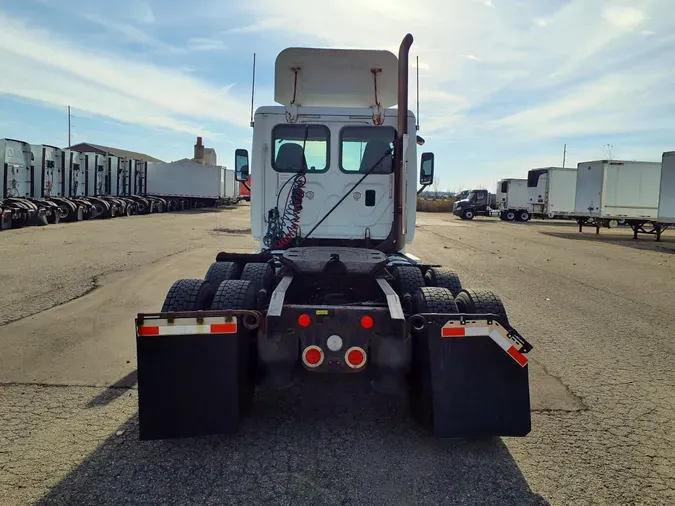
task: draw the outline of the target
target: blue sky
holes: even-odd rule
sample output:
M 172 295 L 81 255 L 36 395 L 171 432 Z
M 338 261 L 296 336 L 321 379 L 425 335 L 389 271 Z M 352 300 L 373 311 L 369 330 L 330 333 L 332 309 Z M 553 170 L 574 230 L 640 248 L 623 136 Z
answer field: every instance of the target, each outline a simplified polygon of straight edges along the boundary
M 252 53 L 257 52 L 256 106 L 273 104 L 273 66 L 277 53 L 289 46 L 369 48 L 396 50 L 407 31 L 415 36 L 411 57 L 420 56 L 421 134 L 428 141 L 424 148 L 435 152 L 440 188 L 455 190 L 470 186 L 492 187 L 501 177 L 523 177 L 528 169 L 562 163 L 563 144 L 567 144 L 567 164 L 607 157 L 609 143 L 614 159 L 660 160 L 661 152 L 675 149 L 675 18 L 668 0 L 432 0 L 413 2 L 398 0 L 285 1 L 149 0 L 0 0 L 0 136 L 63 146 L 67 143 L 66 105 L 72 105 L 73 143 L 85 141 L 145 152 L 168 161 L 191 155 L 196 135 L 203 135 L 207 146 L 216 148 L 220 163 L 232 167 L 235 147 L 250 148 L 249 108 Z M 411 104 L 414 108 L 415 68 L 411 68 Z

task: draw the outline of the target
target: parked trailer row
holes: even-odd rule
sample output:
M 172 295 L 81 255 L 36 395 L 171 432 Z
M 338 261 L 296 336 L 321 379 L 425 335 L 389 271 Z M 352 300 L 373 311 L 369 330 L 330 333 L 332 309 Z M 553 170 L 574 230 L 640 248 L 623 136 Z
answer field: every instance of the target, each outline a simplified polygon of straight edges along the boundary
M 162 183 L 172 175 L 159 172 L 153 166 L 154 182 L 148 187 L 148 162 L 91 152 L 80 152 L 47 145 L 33 145 L 16 139 L 1 139 L 0 144 L 0 165 L 2 172 L 0 180 L 0 229 L 19 228 L 29 225 L 43 225 L 60 222 L 154 213 L 236 203 L 234 173 L 222 167 L 213 168 L 222 172 L 222 181 L 217 182 L 215 195 L 211 190 L 206 194 L 194 190 L 195 186 L 203 187 L 204 172 L 196 172 L 194 167 L 190 168 L 189 176 L 181 178 L 181 190 L 169 195 L 162 194 Z M 231 195 L 224 195 L 227 187 Z
M 577 168 L 548 167 L 529 170 L 527 179 L 504 179 L 497 182 L 496 205 L 488 203 L 488 194 L 486 190 L 473 190 L 463 199 L 454 204 L 453 213 L 463 219 L 471 219 L 475 216 L 498 216 L 505 221 L 528 221 L 531 217 L 554 219 L 576 219 L 581 233 L 584 226 L 593 225 L 598 233 L 601 227 L 612 228 L 624 223 L 632 228 L 636 239 L 639 233 L 655 235 L 658 242 L 663 231 L 675 224 L 675 152 L 664 152 L 661 162 L 602 160 L 578 163 Z

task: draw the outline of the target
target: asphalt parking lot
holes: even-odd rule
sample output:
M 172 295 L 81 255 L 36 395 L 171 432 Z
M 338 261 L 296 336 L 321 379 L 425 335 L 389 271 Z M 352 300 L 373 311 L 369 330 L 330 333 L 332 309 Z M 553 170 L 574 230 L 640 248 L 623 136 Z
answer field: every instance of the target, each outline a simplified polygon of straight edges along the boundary
M 253 413 L 236 436 L 149 442 L 138 442 L 133 316 L 138 312 L 158 310 L 169 287 L 177 278 L 202 277 L 218 251 L 250 251 L 256 246 L 249 236 L 248 205 L 232 209 L 134 217 L 0 232 L 0 350 L 0 503 L 8 505 L 140 504 L 401 505 L 443 504 L 530 505 L 666 505 L 675 503 L 675 371 L 673 367 L 675 324 L 670 317 L 675 313 L 675 234 L 666 231 L 660 244 L 648 237 L 635 241 L 626 229 L 578 232 L 574 224 L 562 222 L 505 223 L 492 218 L 464 222 L 448 215 L 420 214 L 411 251 L 427 261 L 454 267 L 468 288 L 489 288 L 502 297 L 513 325 L 533 344 L 530 373 L 534 428 L 528 437 L 475 441 L 436 441 L 409 420 L 404 399 L 376 394 L 358 377 L 311 378 L 288 390 L 258 395 Z

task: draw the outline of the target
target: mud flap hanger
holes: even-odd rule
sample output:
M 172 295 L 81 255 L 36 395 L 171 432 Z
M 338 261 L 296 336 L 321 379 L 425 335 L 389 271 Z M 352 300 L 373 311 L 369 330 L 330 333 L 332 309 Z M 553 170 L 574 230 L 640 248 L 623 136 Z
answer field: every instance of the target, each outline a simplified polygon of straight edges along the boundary
M 425 313 L 413 315 L 407 319 L 408 331 L 421 331 L 426 329 L 433 333 L 438 332 L 440 338 L 488 337 L 501 348 L 517 363 L 523 368 L 528 364 L 528 358 L 524 355 L 532 351 L 532 346 L 514 329 L 506 323 L 498 321 L 499 316 L 492 314 L 443 314 Z

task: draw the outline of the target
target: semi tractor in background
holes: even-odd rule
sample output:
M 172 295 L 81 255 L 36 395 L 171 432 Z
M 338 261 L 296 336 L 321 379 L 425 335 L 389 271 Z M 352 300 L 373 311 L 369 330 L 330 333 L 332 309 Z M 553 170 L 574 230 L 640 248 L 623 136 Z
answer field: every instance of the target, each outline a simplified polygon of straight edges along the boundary
M 458 196 L 461 198 L 453 203 L 453 214 L 465 220 L 471 220 L 477 216 L 498 216 L 499 212 L 497 208 L 496 195 L 487 191 L 486 189 L 476 189 L 464 192 Z

